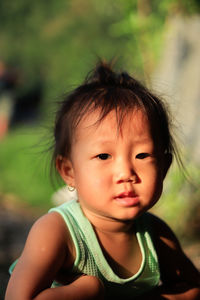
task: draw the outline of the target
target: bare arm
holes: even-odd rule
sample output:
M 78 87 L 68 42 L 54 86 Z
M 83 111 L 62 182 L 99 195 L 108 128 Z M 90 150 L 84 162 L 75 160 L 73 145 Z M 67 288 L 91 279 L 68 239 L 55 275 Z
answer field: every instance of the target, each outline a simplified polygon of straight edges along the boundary
M 155 216 L 153 219 L 153 227 L 156 233 L 154 241 L 158 256 L 161 274 L 162 286 L 158 288 L 146 297 L 140 298 L 143 299 L 154 300 L 158 299 L 179 300 L 196 300 L 200 299 L 200 273 L 195 267 L 186 255 L 184 254 L 178 241 L 174 234 L 168 226 L 162 221 Z
M 63 300 L 61 299 L 70 300 L 91 300 L 89 299 L 103 300 L 104 298 L 104 288 L 102 284 L 98 279 L 98 278 L 91 276 L 81 276 L 70 284 L 68 285 L 56 288 L 49 288 L 43 291 L 33 298 L 35 300 Z
M 62 300 L 66 299 L 68 300 L 75 299 L 79 300 L 88 299 L 92 299 L 96 297 L 100 299 L 103 294 L 103 290 L 102 285 L 97 278 L 90 276 L 82 276 L 67 285 L 56 288 L 50 288 L 53 281 L 57 276 L 64 265 L 66 272 L 66 281 L 67 279 L 67 268 L 72 262 L 70 247 L 68 247 L 69 239 L 69 235 L 65 225 L 61 217 L 56 213 L 51 213 L 41 218 L 35 223 L 30 232 L 23 252 L 12 274 L 7 288 L 5 300 Z

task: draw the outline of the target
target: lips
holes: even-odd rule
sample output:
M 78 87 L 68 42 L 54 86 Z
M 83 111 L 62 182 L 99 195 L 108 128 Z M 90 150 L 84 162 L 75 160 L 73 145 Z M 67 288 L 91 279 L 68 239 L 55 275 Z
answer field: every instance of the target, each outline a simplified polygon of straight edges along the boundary
M 128 192 L 123 192 L 116 196 L 116 198 L 120 198 L 133 197 L 137 197 L 137 195 L 132 191 L 126 191 Z
M 126 191 L 128 192 L 123 192 L 114 197 L 115 201 L 122 206 L 128 207 L 131 206 L 137 206 L 139 203 L 139 199 L 138 195 L 137 195 L 132 191 Z

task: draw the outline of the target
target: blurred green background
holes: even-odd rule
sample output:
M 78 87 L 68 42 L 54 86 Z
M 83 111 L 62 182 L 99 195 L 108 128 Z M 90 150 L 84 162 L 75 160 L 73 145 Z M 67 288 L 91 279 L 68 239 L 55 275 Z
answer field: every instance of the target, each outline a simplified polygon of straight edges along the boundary
M 92 68 L 99 57 L 109 60 L 115 58 L 117 68 L 127 70 L 149 86 L 153 86 L 152 76 L 156 71 L 162 59 L 166 44 L 166 34 L 175 19 L 183 20 L 184 23 L 199 17 L 200 1 L 174 0 L 142 0 L 134 1 L 128 0 L 106 1 L 88 0 L 84 1 L 78 0 L 52 0 L 46 1 L 36 0 L 31 2 L 23 0 L 16 1 L 0 1 L 0 59 L 16 76 L 13 98 L 20 99 L 36 88 L 40 86 L 40 103 L 36 118 L 32 120 L 18 120 L 9 125 L 8 130 L 0 140 L 0 198 L 2 205 L 8 207 L 21 206 L 33 209 L 38 215 L 46 211 L 52 205 L 51 196 L 59 186 L 52 185 L 49 174 L 50 154 L 48 150 L 51 137 L 51 128 L 54 117 L 55 104 L 66 91 L 70 90 L 82 81 L 87 72 Z M 199 215 L 199 185 L 199 164 L 188 155 L 187 145 L 184 141 L 184 156 L 189 175 L 189 181 L 175 165 L 167 178 L 163 199 L 155 209 L 157 213 L 170 223 L 180 236 L 196 237 L 200 227 L 198 219 Z M 157 84 L 162 78 L 158 76 L 156 80 Z
M 142 81 L 169 102 L 173 115 L 174 128 L 183 155 L 186 171 L 180 169 L 175 161 L 166 179 L 163 196 L 152 210 L 168 222 L 184 244 L 186 251 L 200 270 L 199 232 L 200 228 L 200 78 L 200 0 L 118 0 L 114 1 L 80 0 L 36 0 L 32 1 L 19 0 L 15 1 L 0 1 L 0 229 L 0 299 L 4 294 L 8 279 L 8 267 L 20 254 L 29 229 L 35 219 L 53 206 L 52 196 L 63 183 L 51 183 L 50 172 L 52 126 L 57 103 L 64 93 L 72 89 L 81 82 L 99 58 L 108 60 L 115 59 L 117 69 L 126 70 Z

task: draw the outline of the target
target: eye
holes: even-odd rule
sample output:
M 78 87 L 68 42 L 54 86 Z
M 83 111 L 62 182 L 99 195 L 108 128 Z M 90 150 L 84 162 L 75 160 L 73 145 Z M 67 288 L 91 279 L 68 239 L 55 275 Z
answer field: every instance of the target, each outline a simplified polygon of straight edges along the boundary
M 150 154 L 148 153 L 140 153 L 136 155 L 136 158 L 139 159 L 144 159 L 150 156 Z
M 99 158 L 101 160 L 106 160 L 112 156 L 106 153 L 102 153 L 98 155 L 97 154 L 97 158 Z

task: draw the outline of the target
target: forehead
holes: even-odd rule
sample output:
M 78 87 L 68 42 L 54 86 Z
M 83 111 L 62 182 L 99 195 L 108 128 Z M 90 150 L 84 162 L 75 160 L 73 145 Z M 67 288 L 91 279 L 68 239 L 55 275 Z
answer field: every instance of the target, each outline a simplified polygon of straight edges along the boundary
M 85 115 L 76 128 L 74 138 L 74 142 L 82 138 L 89 138 L 87 137 L 95 138 L 99 137 L 100 138 L 111 138 L 115 139 L 117 137 L 122 136 L 120 137 L 127 136 L 134 136 L 138 138 L 146 136 L 151 137 L 149 122 L 146 116 L 142 110 L 138 109 L 134 109 L 134 110 L 121 114 L 113 110 L 106 115 L 102 120 L 100 110 L 96 110 L 90 113 Z

